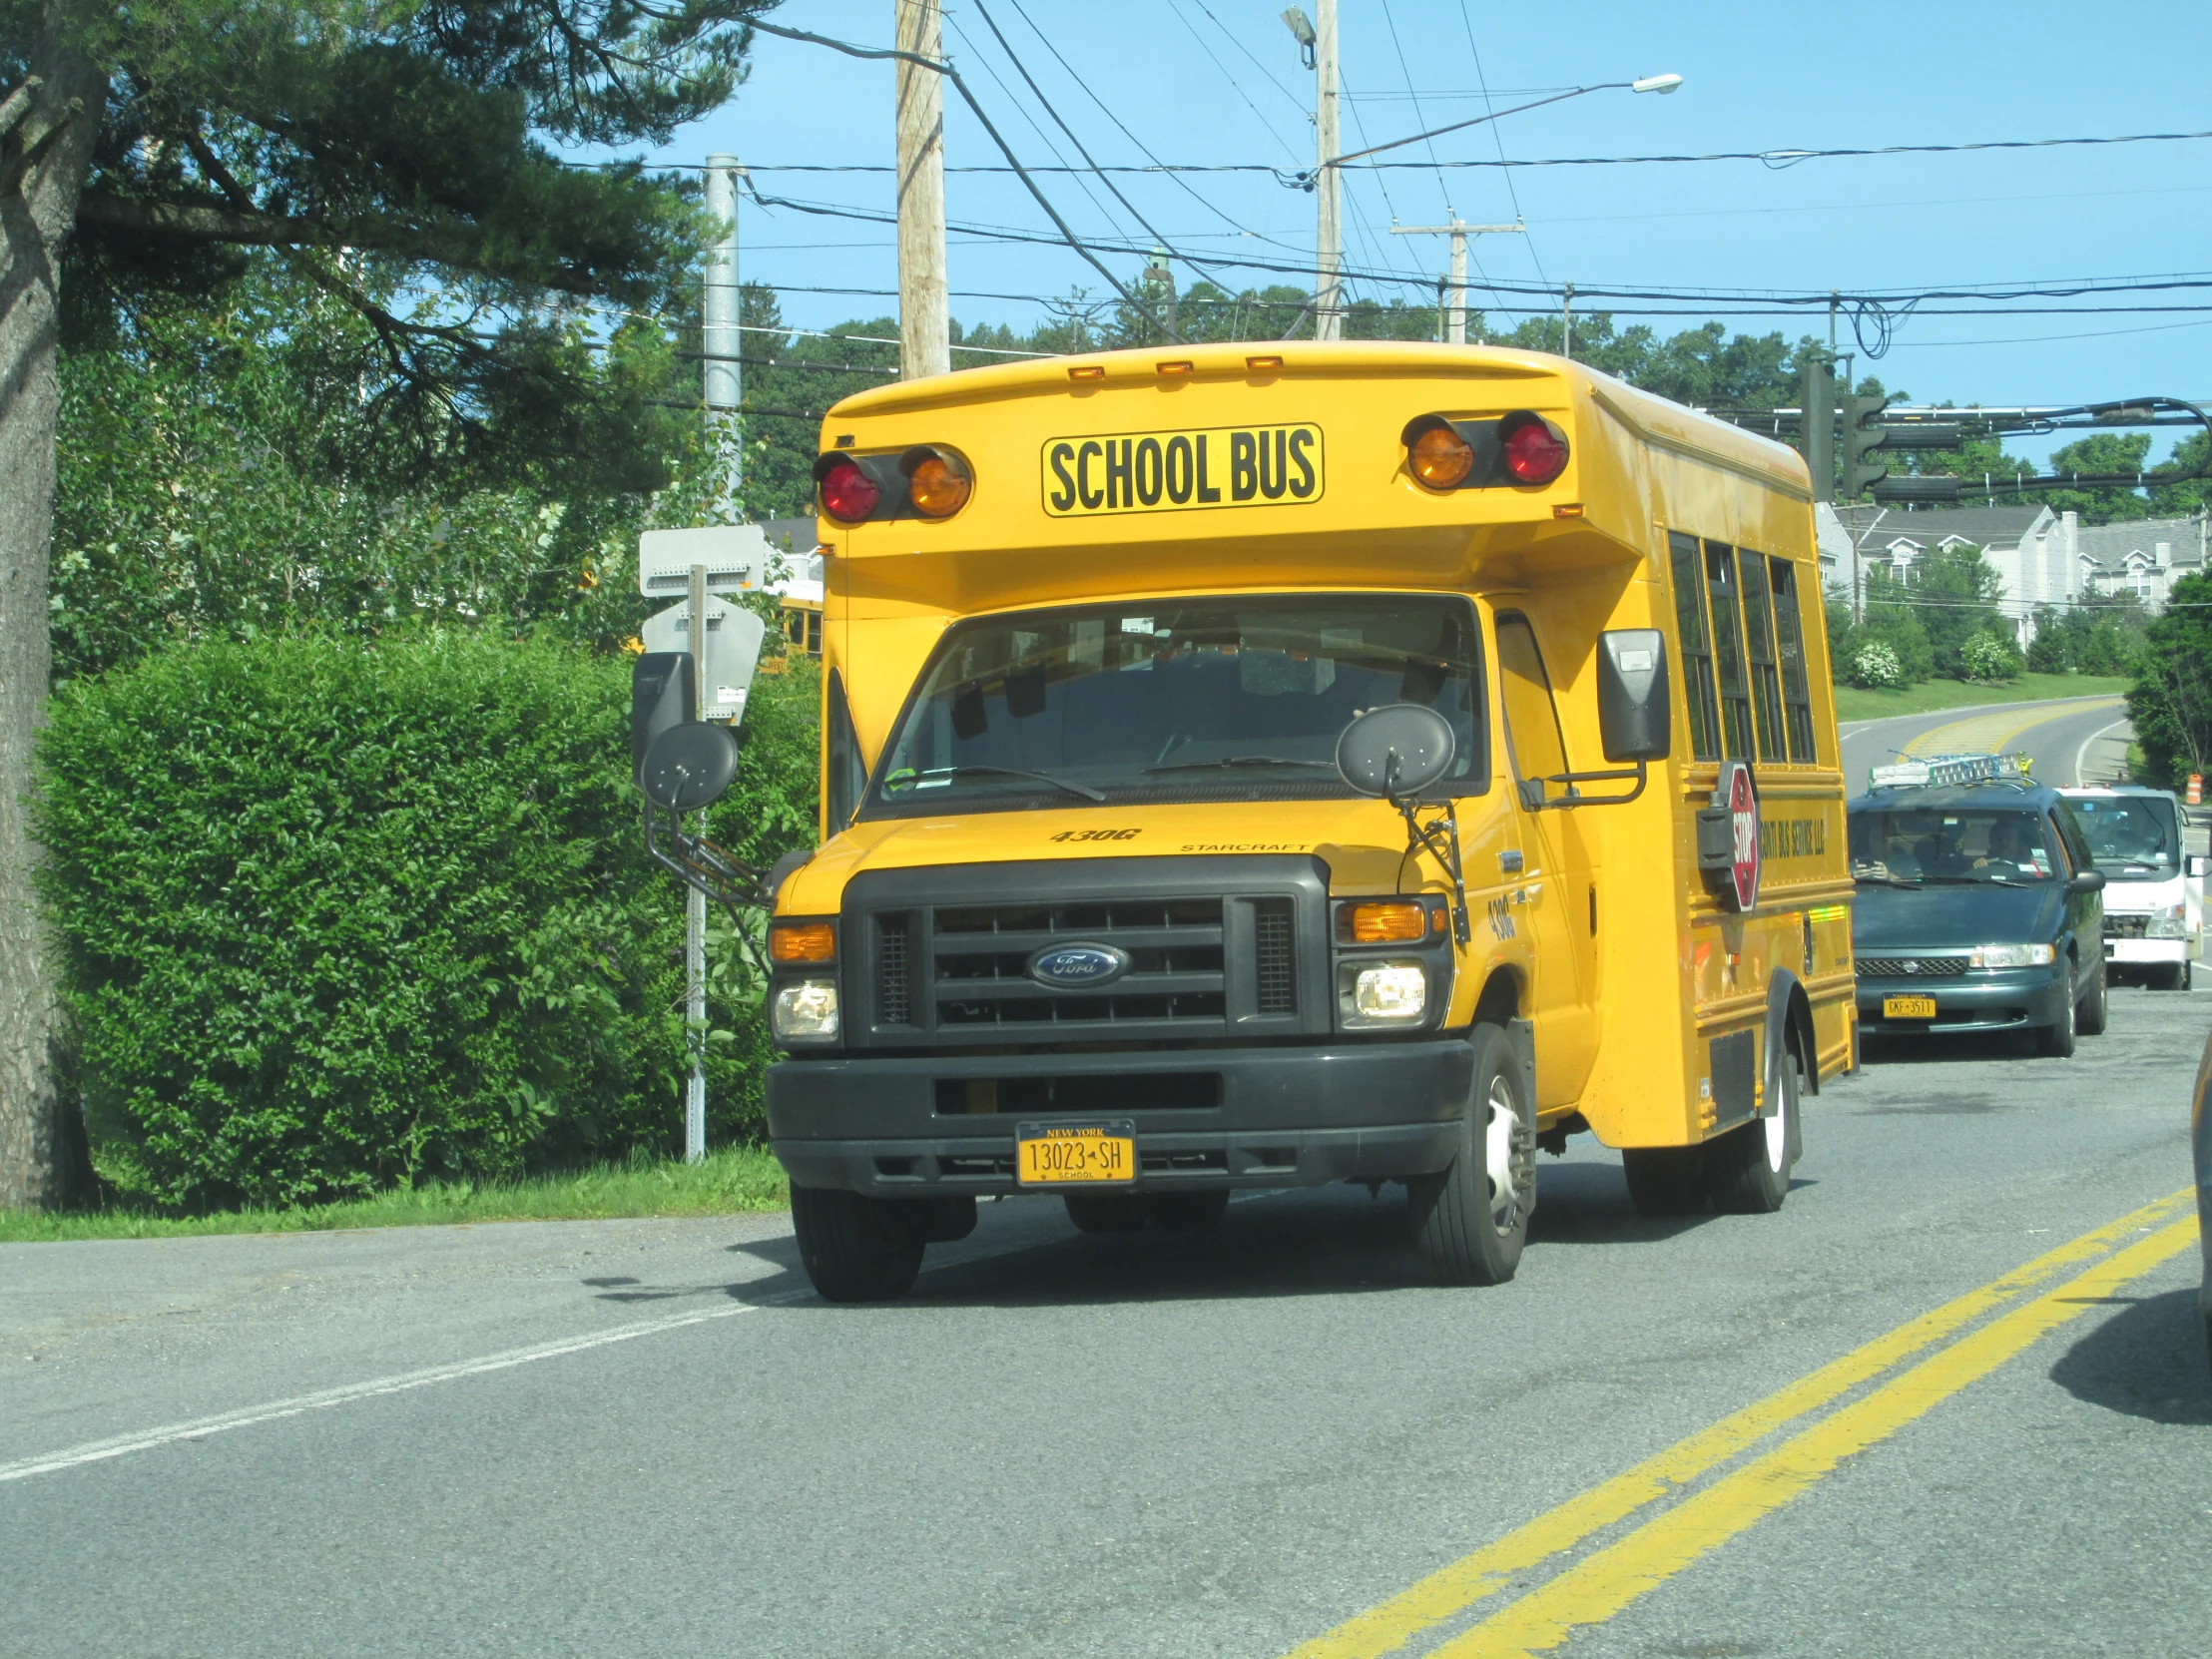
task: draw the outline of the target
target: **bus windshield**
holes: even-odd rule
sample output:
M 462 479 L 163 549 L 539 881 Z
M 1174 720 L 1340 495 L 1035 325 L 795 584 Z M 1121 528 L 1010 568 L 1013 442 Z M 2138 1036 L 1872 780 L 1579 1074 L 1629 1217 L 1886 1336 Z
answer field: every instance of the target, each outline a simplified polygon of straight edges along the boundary
M 2033 812 L 2014 810 L 1908 810 L 1860 811 L 1850 814 L 1850 845 L 1854 877 L 1861 882 L 1909 886 L 1973 882 L 2039 882 L 2053 878 L 2058 871 L 2042 818 Z
M 1338 738 L 1356 715 L 1386 703 L 1413 702 L 1436 709 L 1455 729 L 1458 753 L 1449 777 L 1468 795 L 1487 786 L 1476 621 L 1467 600 L 1448 596 L 1350 594 L 1136 600 L 978 618 L 953 627 L 933 658 L 885 751 L 861 818 L 1051 807 L 1076 800 L 1123 803 L 1349 797 L 1334 763 Z
M 2075 797 L 2070 800 L 2096 866 L 2109 872 L 2150 873 L 2169 877 L 2177 866 L 2180 841 L 2173 802 L 2159 796 L 2135 797 Z

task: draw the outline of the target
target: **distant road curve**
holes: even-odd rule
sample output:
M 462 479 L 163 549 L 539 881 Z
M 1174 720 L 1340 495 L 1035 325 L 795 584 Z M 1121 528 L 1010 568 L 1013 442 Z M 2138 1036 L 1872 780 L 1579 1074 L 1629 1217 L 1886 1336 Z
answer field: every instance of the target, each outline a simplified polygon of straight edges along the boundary
M 1848 787 L 1855 793 L 1864 789 L 1869 768 L 1903 758 L 1944 753 L 2025 753 L 2035 780 L 2064 787 L 2084 782 L 2106 783 L 2114 777 L 2132 737 L 2123 699 L 2115 694 L 2082 698 L 1978 707 L 1843 724 L 1841 748 Z

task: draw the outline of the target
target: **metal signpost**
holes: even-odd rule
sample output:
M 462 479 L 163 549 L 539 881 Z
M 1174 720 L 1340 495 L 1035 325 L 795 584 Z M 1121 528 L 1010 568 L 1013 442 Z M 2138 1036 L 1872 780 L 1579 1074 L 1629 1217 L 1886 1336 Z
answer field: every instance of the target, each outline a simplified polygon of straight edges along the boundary
M 649 650 L 687 650 L 697 666 L 698 706 L 690 712 L 695 720 L 740 721 L 766 627 L 757 616 L 713 597 L 716 593 L 759 591 L 765 578 L 771 552 L 761 527 L 745 525 L 645 532 L 640 538 L 639 589 L 649 598 L 681 591 L 685 601 L 649 619 L 641 635 Z M 687 1028 L 691 1038 L 692 1066 L 686 1090 L 686 1160 L 697 1163 L 705 1157 L 707 1096 L 704 1057 L 706 1025 L 706 896 L 697 886 L 688 886 L 686 944 Z

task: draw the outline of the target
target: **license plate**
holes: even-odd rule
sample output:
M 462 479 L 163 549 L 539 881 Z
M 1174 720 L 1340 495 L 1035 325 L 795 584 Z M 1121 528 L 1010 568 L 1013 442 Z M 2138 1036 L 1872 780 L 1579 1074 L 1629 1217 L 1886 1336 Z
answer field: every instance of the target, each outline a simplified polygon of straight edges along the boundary
M 1137 1174 L 1133 1120 L 1087 1124 L 1045 1124 L 1025 1123 L 1017 1125 L 1017 1180 L 1020 1185 L 1096 1184 L 1132 1184 Z
M 1885 1019 L 1934 1019 L 1937 1014 L 1936 1000 L 1931 996 L 1887 996 L 1883 1002 L 1883 1015 Z

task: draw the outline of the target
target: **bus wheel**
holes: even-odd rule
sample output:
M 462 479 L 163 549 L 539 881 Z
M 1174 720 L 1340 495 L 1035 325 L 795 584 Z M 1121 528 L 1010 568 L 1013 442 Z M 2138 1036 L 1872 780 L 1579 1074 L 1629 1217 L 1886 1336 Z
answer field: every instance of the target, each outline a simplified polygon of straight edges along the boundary
M 918 1275 L 925 1247 L 921 1234 L 896 1202 L 871 1199 L 847 1190 L 793 1187 L 791 1193 L 793 1220 L 804 1267 L 817 1292 L 828 1302 L 852 1303 L 894 1300 L 907 1294 Z
M 1077 1194 L 1064 1195 L 1064 1204 L 1069 1220 L 1081 1232 L 1096 1234 L 1134 1233 L 1143 1230 L 1148 1220 L 1145 1200 L 1131 1193 Z
M 1801 1084 L 1800 1065 L 1794 1050 L 1785 1046 L 1772 1087 L 1780 1091 L 1780 1108 L 1771 1116 L 1748 1123 L 1706 1145 L 1704 1164 L 1708 1192 L 1716 1209 L 1723 1214 L 1770 1214 L 1780 1210 L 1787 1196 L 1792 1159 L 1790 1149 L 1797 1137 Z
M 1702 1215 L 1708 1201 L 1703 1166 L 1704 1147 L 1627 1149 L 1622 1150 L 1623 1165 L 1632 1204 L 1639 1216 L 1652 1219 Z
M 1519 1068 L 1502 1027 L 1484 1022 L 1472 1031 L 1473 1077 L 1470 1104 L 1461 1122 L 1457 1154 L 1447 1171 L 1409 1178 L 1408 1191 L 1418 1249 L 1438 1282 L 1452 1285 L 1493 1285 L 1510 1281 L 1517 1270 L 1535 1197 L 1533 1102 L 1523 1101 Z
M 1151 1225 L 1161 1230 L 1193 1233 L 1209 1231 L 1218 1226 L 1224 1218 L 1230 1197 L 1228 1188 L 1206 1190 L 1165 1192 L 1149 1195 L 1144 1202 Z

